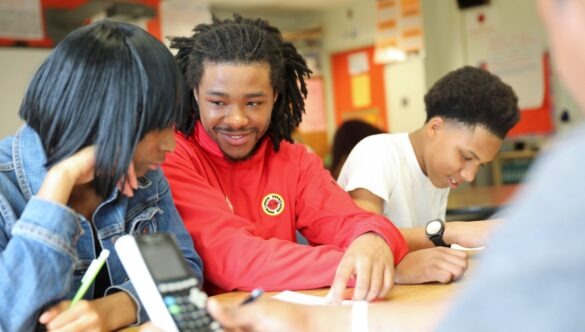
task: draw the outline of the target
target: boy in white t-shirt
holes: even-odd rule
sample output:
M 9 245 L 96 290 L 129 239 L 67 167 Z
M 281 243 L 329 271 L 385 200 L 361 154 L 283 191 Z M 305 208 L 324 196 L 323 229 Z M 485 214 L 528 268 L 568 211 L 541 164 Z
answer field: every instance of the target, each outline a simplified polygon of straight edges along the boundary
M 439 246 L 433 248 L 433 243 L 444 245 L 454 243 L 467 247 L 483 246 L 490 230 L 499 223 L 492 221 L 458 222 L 442 223 L 444 232 L 433 237 L 433 242 L 428 238 L 424 228 L 428 221 L 439 218 L 444 221 L 449 190 L 465 182 L 473 181 L 478 169 L 495 158 L 507 133 L 519 120 L 517 97 L 511 88 L 497 77 L 482 69 L 467 66 L 449 73 L 434 84 L 425 96 L 427 119 L 422 127 L 411 133 L 381 134 L 367 137 L 356 145 L 348 157 L 339 175 L 338 182 L 352 197 L 358 206 L 386 216 L 399 228 L 407 241 L 411 252 L 396 269 L 396 283 L 417 283 L 433 281 L 449 282 L 460 277 L 466 269 L 468 257 L 464 253 Z

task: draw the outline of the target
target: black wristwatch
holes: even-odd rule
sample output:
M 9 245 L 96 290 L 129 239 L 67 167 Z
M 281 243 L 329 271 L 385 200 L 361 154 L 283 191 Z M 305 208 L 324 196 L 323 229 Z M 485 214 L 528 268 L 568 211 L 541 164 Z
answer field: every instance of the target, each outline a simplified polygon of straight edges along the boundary
M 432 241 L 435 246 L 450 247 L 450 245 L 444 242 L 443 238 L 443 234 L 445 229 L 445 224 L 443 220 L 439 218 L 430 221 L 426 223 L 425 229 L 426 235 L 429 240 Z

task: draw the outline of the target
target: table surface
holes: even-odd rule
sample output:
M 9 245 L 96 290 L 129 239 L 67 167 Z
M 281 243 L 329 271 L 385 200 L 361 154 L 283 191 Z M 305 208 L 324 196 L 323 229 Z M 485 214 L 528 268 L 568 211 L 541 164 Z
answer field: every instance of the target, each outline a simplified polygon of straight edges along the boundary
M 468 277 L 469 274 L 476 264 L 480 253 L 471 253 L 469 257 L 469 265 L 468 269 L 462 278 L 452 283 L 448 284 L 433 283 L 414 285 L 394 285 L 390 292 L 383 300 L 387 300 L 402 303 L 436 302 L 439 306 L 438 300 L 446 300 L 452 297 Z M 212 296 L 221 303 L 228 304 L 238 303 L 242 301 L 248 296 L 249 292 L 238 291 Z M 298 292 L 311 295 L 324 296 L 328 293 L 328 288 L 323 289 L 309 290 L 303 290 Z M 270 297 L 280 292 L 266 292 L 263 297 Z M 352 294 L 350 289 L 347 293 L 348 297 Z

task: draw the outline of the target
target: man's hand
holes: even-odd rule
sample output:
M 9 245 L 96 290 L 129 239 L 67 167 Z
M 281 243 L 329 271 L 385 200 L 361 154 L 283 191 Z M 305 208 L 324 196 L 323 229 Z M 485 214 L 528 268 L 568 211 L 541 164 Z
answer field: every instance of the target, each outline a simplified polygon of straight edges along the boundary
M 250 304 L 226 307 L 222 305 L 214 299 L 210 298 L 208 302 L 207 307 L 211 315 L 228 331 L 246 331 L 269 332 L 273 331 L 290 332 L 299 332 L 312 330 L 308 324 L 309 318 L 308 312 L 312 309 L 306 306 L 274 300 L 266 300 L 262 299 Z
M 366 300 L 370 301 L 377 297 L 383 297 L 388 293 L 393 284 L 394 262 L 393 255 L 388 245 L 383 238 L 373 233 L 366 233 L 356 238 L 350 245 L 346 251 L 337 269 L 335 277 L 328 296 L 328 300 L 332 302 L 340 302 L 344 291 L 348 281 L 351 277 L 356 277 L 356 281 L 353 296 L 353 300 Z
M 448 248 L 440 247 L 434 247 L 420 250 L 408 253 L 396 267 L 395 280 L 396 284 L 419 284 L 429 282 L 434 282 L 447 283 L 459 279 L 464 273 L 468 266 L 467 255 L 465 252 Z
M 502 224 L 502 219 L 495 219 L 493 220 L 466 222 L 455 222 L 457 221 L 447 222 L 444 235 L 445 242 L 452 244 L 458 244 L 464 247 L 472 248 L 485 246 L 488 239 L 491 234 L 498 226 Z

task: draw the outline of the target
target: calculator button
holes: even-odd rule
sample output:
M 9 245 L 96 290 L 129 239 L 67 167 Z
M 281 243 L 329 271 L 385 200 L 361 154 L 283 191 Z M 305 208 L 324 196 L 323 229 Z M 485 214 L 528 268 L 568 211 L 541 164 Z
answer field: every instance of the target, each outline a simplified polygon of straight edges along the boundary
M 175 297 L 171 296 L 165 296 L 164 299 L 164 301 L 167 307 L 171 306 L 177 303 Z
M 176 305 L 172 305 L 168 307 L 169 312 L 173 315 L 177 315 L 178 314 L 182 311 L 180 306 Z

